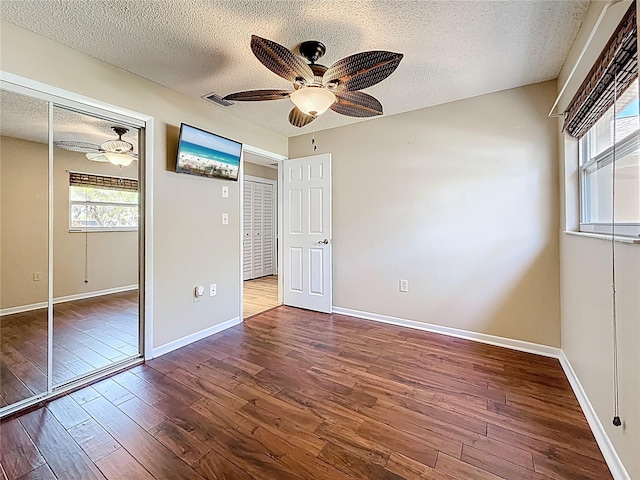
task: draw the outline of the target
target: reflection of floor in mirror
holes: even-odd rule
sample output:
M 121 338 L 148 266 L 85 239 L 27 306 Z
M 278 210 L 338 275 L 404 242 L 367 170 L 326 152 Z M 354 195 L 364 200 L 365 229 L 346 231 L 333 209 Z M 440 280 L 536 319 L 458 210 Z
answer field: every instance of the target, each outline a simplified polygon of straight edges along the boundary
M 244 281 L 244 288 L 243 313 L 245 319 L 251 316 L 277 306 L 281 304 L 278 303 L 278 278 L 275 274 L 255 279 Z
M 115 362 L 138 354 L 138 292 L 134 290 L 126 292 L 61 303 L 54 306 L 53 363 L 53 384 L 59 384 Z M 0 322 L 0 406 L 15 402 L 46 391 L 47 353 L 47 309 L 2 316 Z

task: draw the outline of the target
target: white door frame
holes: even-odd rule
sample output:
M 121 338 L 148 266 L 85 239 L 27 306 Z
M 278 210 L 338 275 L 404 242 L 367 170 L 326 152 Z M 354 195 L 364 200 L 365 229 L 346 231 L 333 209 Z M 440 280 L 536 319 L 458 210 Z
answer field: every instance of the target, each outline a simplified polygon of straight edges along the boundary
M 244 181 L 250 181 L 256 183 L 263 183 L 272 185 L 276 193 L 272 200 L 272 212 L 276 213 L 276 222 L 273 223 L 272 235 L 274 240 L 272 253 L 274 258 L 278 258 L 277 253 L 277 247 L 279 215 L 277 214 L 278 208 L 278 199 L 277 194 L 279 185 L 279 181 L 265 178 L 248 175 L 243 175 L 243 189 L 244 187 Z M 275 274 L 278 275 L 278 267 L 277 262 L 274 266 Z M 242 213 L 243 216 L 244 211 Z
M 240 294 L 239 305 L 240 319 L 244 322 L 244 290 L 243 270 L 244 265 L 243 250 L 244 231 L 243 233 L 244 217 L 244 181 L 245 177 L 244 170 L 244 151 L 278 162 L 278 179 L 276 184 L 277 192 L 277 233 L 276 240 L 277 264 L 276 268 L 277 272 L 282 272 L 282 247 L 280 239 L 282 238 L 282 214 L 283 210 L 282 205 L 283 198 L 281 194 L 281 176 L 283 171 L 280 164 L 289 157 L 256 147 L 247 144 L 243 144 L 241 163 L 239 171 L 239 208 L 240 212 L 239 245 L 239 254 L 240 258 L 239 267 L 239 288 Z M 278 303 L 282 303 L 283 280 L 282 275 L 278 274 Z M 246 178 L 250 179 L 259 179 L 259 181 L 265 181 L 266 179 L 247 175 Z
M 139 263 L 141 271 L 139 291 L 143 292 L 139 321 L 144 323 L 140 332 L 143 336 L 140 353 L 144 359 L 152 359 L 153 345 L 153 170 L 154 120 L 152 116 L 124 108 L 8 72 L 0 70 L 0 89 L 43 100 L 49 102 L 49 122 L 52 118 L 52 105 L 57 105 L 100 117 L 107 118 L 144 129 L 144 150 L 141 154 L 140 178 L 144 187 L 143 210 L 143 229 L 140 236 Z M 76 388 L 84 382 L 88 383 L 111 372 L 111 368 L 99 369 L 89 375 L 55 389 L 52 384 L 52 363 L 53 341 L 52 331 L 53 273 L 53 236 L 49 233 L 49 287 L 48 302 L 49 312 L 47 392 L 15 404 L 12 408 L 2 412 L 5 416 L 51 397 Z M 52 188 L 50 184 L 49 189 L 49 229 L 52 230 Z M 51 165 L 53 152 L 51 127 L 49 133 L 49 164 Z M 114 365 L 115 370 L 127 367 L 127 363 Z

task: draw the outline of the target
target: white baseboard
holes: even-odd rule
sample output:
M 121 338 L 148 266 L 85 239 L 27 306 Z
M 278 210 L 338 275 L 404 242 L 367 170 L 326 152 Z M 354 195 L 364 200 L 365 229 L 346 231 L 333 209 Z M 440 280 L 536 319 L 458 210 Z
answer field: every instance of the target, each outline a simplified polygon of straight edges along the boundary
M 570 384 L 586 418 L 593 434 L 607 464 L 615 480 L 630 480 L 630 477 L 613 446 L 605 430 L 587 396 L 577 376 L 564 352 L 561 352 L 560 358 L 560 362 Z
M 237 317 L 181 338 L 170 342 L 153 349 L 151 356 L 147 356 L 146 360 L 158 357 L 165 354 L 194 342 L 242 323 L 241 317 Z
M 31 304 L 5 308 L 0 310 L 0 316 L 10 315 L 20 313 L 46 308 L 49 304 L 46 302 L 40 302 Z
M 355 310 L 333 306 L 333 313 L 362 318 L 379 322 L 421 330 L 470 340 L 478 342 L 549 357 L 557 358 L 561 358 L 561 349 L 545 345 L 486 334 L 421 322 L 400 318 Z
M 53 303 L 55 304 L 78 300 L 86 299 L 100 296 L 124 292 L 138 289 L 138 284 L 117 287 L 101 290 L 99 291 L 87 292 L 76 294 L 59 297 L 54 298 Z
M 138 284 L 135 285 L 129 285 L 120 287 L 116 287 L 97 291 L 87 292 L 59 297 L 54 298 L 53 304 L 57 304 L 72 301 L 86 299 L 106 295 L 124 292 L 138 289 Z M 49 304 L 46 302 L 39 302 L 37 303 L 0 309 L 0 316 L 22 313 L 39 309 L 46 308 Z

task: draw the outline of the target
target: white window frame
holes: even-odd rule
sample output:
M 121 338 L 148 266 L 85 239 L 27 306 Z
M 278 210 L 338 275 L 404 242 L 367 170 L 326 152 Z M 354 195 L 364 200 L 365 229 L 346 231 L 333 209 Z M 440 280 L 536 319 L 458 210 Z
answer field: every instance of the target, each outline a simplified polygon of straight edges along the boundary
M 592 158 L 590 154 L 593 147 L 591 129 L 579 140 L 579 163 L 580 217 L 580 232 L 610 235 L 614 233 L 614 224 L 610 222 L 589 222 L 590 204 L 589 190 L 587 188 L 588 174 L 612 163 L 614 148 L 617 156 L 623 156 L 635 150 L 640 146 L 640 130 L 635 131 Z M 640 223 L 633 223 L 615 222 L 615 236 L 640 238 Z M 590 160 L 584 162 L 585 157 Z
M 134 206 L 139 209 L 140 200 L 138 196 L 138 203 L 103 202 L 85 201 L 71 200 L 71 195 L 69 195 L 69 232 L 72 233 L 97 232 L 133 232 L 138 231 L 140 220 L 140 215 L 138 215 L 138 225 L 129 227 L 125 226 L 112 227 L 94 226 L 76 227 L 72 226 L 72 210 L 74 205 L 86 205 L 113 206 L 132 207 Z M 79 188 L 98 188 L 100 187 L 88 186 L 80 187 L 70 184 L 69 189 L 74 187 Z M 111 189 L 118 191 L 129 191 L 127 190 Z

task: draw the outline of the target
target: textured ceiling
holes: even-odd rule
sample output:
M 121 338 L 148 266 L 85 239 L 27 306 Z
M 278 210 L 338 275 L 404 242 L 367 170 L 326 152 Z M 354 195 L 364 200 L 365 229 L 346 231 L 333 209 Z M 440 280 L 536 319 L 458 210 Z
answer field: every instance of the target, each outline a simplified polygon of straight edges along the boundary
M 271 39 L 293 50 L 304 40 L 320 40 L 327 46 L 327 54 L 318 62 L 328 66 L 347 55 L 366 50 L 391 50 L 405 55 L 398 69 L 387 79 L 365 91 L 381 100 L 386 115 L 394 114 L 523 85 L 556 78 L 588 6 L 589 0 L 413 1 L 377 0 L 352 2 L 343 0 L 251 1 L 66 1 L 20 1 L 2 0 L 3 19 L 187 95 L 198 97 L 214 92 L 222 96 L 235 91 L 264 88 L 288 89 L 291 85 L 265 68 L 252 54 L 249 44 L 251 33 Z M 288 124 L 287 115 L 292 106 L 288 99 L 268 102 L 237 103 L 224 110 L 287 136 L 344 125 L 359 120 L 329 111 L 301 130 Z
M 12 92 L 0 91 L 0 136 L 13 137 L 40 143 L 47 143 L 49 119 L 48 112 L 48 102 Z M 114 139 L 118 137 L 111 128 L 120 124 L 99 118 L 58 107 L 54 107 L 53 118 L 53 135 L 54 141 L 80 141 L 99 145 L 108 140 Z M 133 127 L 122 138 L 134 145 L 134 152 L 137 152 L 138 138 L 138 130 Z

